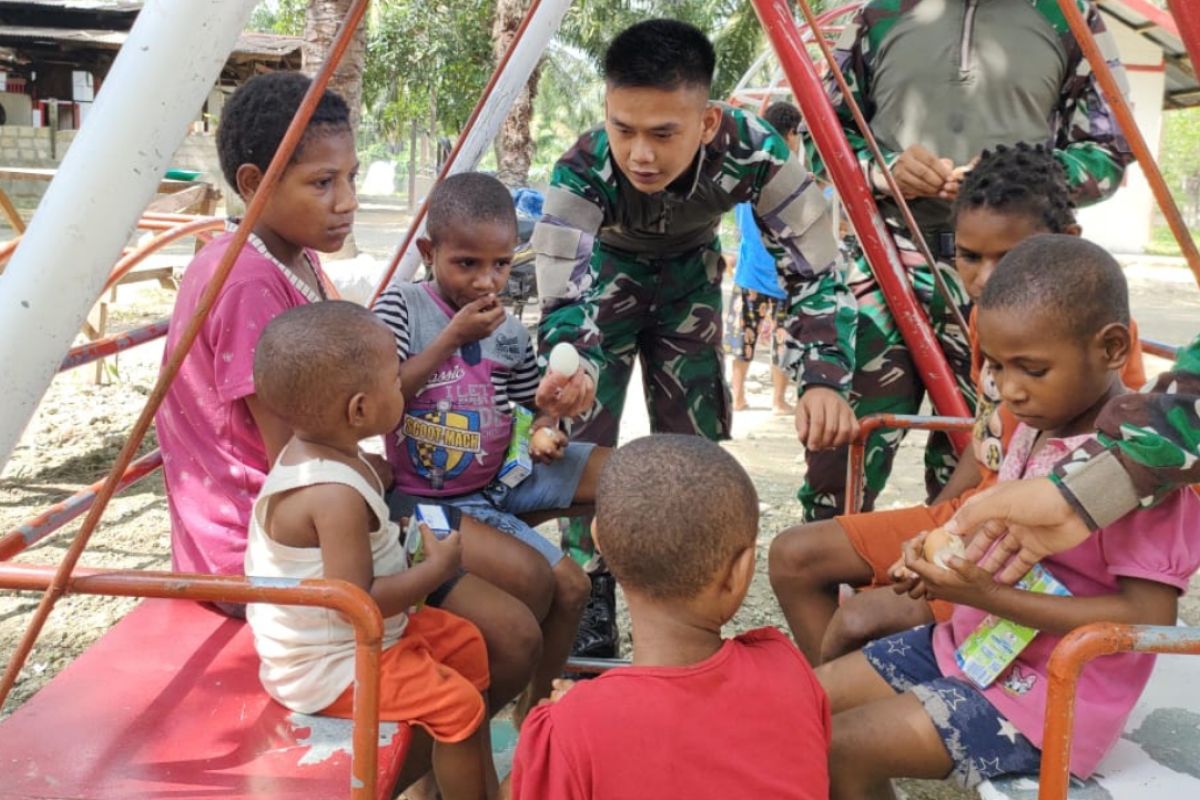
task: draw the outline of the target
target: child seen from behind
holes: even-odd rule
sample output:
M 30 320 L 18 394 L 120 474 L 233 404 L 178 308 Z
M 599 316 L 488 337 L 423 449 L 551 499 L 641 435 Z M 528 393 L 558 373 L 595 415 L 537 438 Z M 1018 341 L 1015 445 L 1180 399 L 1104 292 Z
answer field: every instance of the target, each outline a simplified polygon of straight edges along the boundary
M 442 797 L 476 799 L 492 795 L 496 785 L 487 730 L 489 682 L 486 645 L 472 623 L 434 607 L 413 608 L 460 568 L 462 548 L 457 530 L 440 540 L 421 525 L 422 561 L 410 567 L 397 525 L 389 519 L 383 483 L 359 446 L 361 440 L 392 431 L 404 412 L 400 372 L 390 332 L 367 310 L 348 302 L 332 301 L 297 307 L 275 318 L 264 330 L 255 354 L 254 377 L 259 399 L 294 432 L 269 473 L 253 509 L 245 561 L 246 574 L 260 577 L 345 579 L 368 592 L 384 616 L 380 689 L 380 719 L 414 724 L 433 737 L 432 766 Z M 262 663 L 259 676 L 273 698 L 297 712 L 352 717 L 355 634 L 336 610 L 252 603 L 246 613 Z M 425 749 L 414 744 L 405 773 L 417 777 L 429 767 L 418 755 Z
M 739 609 L 754 573 L 758 504 L 755 488 L 740 464 L 717 445 L 697 436 L 661 434 L 638 439 L 616 450 L 604 468 L 597 489 L 594 539 L 627 598 L 633 629 L 633 666 L 610 671 L 589 682 L 559 684 L 555 702 L 533 708 L 522 728 L 510 785 L 515 800 L 655 797 L 720 798 L 751 797 L 822 799 L 828 797 L 827 754 L 829 719 L 828 703 L 808 664 L 790 641 L 775 629 L 763 628 L 724 640 L 720 631 Z
M 1041 562 L 1067 593 L 1054 594 L 1001 585 L 978 566 L 953 557 L 943 569 L 920 555 L 925 533 L 905 545 L 905 565 L 921 579 L 916 591 L 955 603 L 950 621 L 915 628 L 872 642 L 862 650 L 823 665 L 817 672 L 835 710 L 831 764 L 832 798 L 892 798 L 889 779 L 897 777 L 954 778 L 967 787 L 1003 774 L 1038 772 L 1046 697 L 1046 666 L 1055 644 L 1071 629 L 1093 622 L 1174 625 L 1178 596 L 1200 564 L 1200 502 L 1192 492 L 1182 490 L 1154 509 L 1137 511 L 1096 532 L 1082 545 Z M 1002 401 L 1018 422 L 1000 467 L 1000 481 L 1046 475 L 1056 462 L 1095 436 L 1095 419 L 1106 402 L 1126 391 L 1119 376 L 1130 351 L 1128 292 L 1120 267 L 1102 248 L 1076 237 L 1039 234 L 1019 244 L 1000 261 L 978 300 L 979 343 Z M 1116 741 L 1153 668 L 1154 655 L 1129 653 L 1097 659 L 1085 666 L 1077 697 L 1071 765 L 1073 774 L 1087 779 Z M 1037 630 L 1031 642 L 990 680 L 975 670 L 975 642 L 1002 619 Z

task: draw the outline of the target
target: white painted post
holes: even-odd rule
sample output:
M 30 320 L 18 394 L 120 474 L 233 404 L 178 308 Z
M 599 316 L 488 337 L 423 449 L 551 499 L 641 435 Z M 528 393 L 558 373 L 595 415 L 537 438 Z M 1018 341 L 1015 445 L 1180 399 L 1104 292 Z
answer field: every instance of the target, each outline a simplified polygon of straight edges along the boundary
M 565 14 L 571 4 L 571 0 L 542 0 L 506 64 L 474 125 L 464 133 L 465 139 L 455 158 L 450 163 L 447 175 L 473 170 L 492 143 L 517 96 L 528 81 L 536 65 L 543 55 L 550 40 L 558 30 Z M 416 236 L 412 236 L 410 245 L 400 261 L 394 281 L 404 282 L 411 281 L 420 263 L 420 257 L 416 247 L 416 239 L 424 233 L 425 222 L 423 218 Z
M 138 16 L 128 38 L 118 54 L 88 118 L 71 145 L 5 272 L 0 277 L 0 380 L 5 386 L 3 412 L 0 416 L 0 469 L 6 462 L 96 299 L 141 213 L 153 195 L 173 155 L 216 80 L 257 0 L 149 0 Z

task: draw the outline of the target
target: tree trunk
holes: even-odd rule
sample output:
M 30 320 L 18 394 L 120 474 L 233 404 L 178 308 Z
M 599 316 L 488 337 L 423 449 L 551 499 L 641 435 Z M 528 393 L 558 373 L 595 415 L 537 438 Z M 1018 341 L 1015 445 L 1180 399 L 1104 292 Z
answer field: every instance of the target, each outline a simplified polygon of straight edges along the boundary
M 540 61 L 533 71 L 528 82 L 514 102 L 509 114 L 501 126 L 496 142 L 496 152 L 498 164 L 498 178 L 510 188 L 526 185 L 534 150 L 534 145 L 530 129 L 533 110 L 533 102 L 536 96 L 541 66 Z M 512 42 L 528 7 L 528 0 L 497 0 L 493 29 L 494 54 L 497 64 Z
M 302 64 L 302 71 L 308 75 L 313 76 L 324 64 L 353 0 L 310 0 L 306 10 Z M 341 95 L 348 105 L 352 130 L 357 133 L 362 107 L 362 78 L 365 64 L 366 24 L 365 19 L 357 29 L 329 84 L 329 88 Z M 359 253 L 352 232 L 335 256 L 341 258 L 352 258 Z

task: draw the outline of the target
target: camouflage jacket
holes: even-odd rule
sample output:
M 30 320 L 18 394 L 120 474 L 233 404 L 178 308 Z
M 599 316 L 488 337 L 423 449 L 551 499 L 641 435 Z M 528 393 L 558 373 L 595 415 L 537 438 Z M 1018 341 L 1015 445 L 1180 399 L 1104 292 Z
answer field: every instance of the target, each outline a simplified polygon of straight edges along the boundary
M 702 148 L 691 170 L 664 191 L 650 195 L 634 189 L 611 158 L 606 130 L 599 128 L 582 135 L 554 167 L 541 221 L 535 227 L 532 239 L 542 313 L 539 325 L 539 348 L 543 354 L 560 340 L 576 344 L 594 372 L 600 363 L 601 333 L 595 323 L 597 309 L 620 277 L 600 283 L 593 251 L 611 250 L 617 257 L 659 259 L 690 255 L 714 242 L 722 214 L 741 202 L 749 201 L 789 297 L 784 368 L 802 386 L 820 384 L 848 392 L 854 352 L 853 323 L 856 307 L 838 260 L 830 208 L 815 180 L 789 151 L 784 139 L 755 115 L 723 106 L 723 117 L 714 140 Z M 719 279 L 715 258 L 711 278 Z
M 1067 499 L 1094 530 L 1106 526 L 1135 508 L 1152 506 L 1175 489 L 1200 482 L 1200 335 L 1180 351 L 1173 370 L 1161 375 L 1140 393 L 1124 395 L 1107 403 L 1098 420 L 1099 440 L 1091 442 L 1057 465 L 1052 477 Z
M 920 143 L 936 154 L 964 165 L 988 147 L 1022 141 L 1051 143 L 1065 169 L 1075 202 L 1082 206 L 1105 198 L 1117 189 L 1132 154 L 1086 60 L 1055 0 L 946 0 L 939 6 L 931 0 L 874 0 L 859 11 L 836 45 L 835 57 L 890 166 L 907 146 Z M 869 184 L 877 187 L 882 182 L 872 175 L 870 151 L 831 75 L 826 88 Z M 1115 45 L 1093 3 L 1076 1 L 1121 87 L 1129 94 Z M 911 204 L 922 227 L 948 223 L 949 203 L 925 197 Z M 810 156 L 818 175 L 823 169 L 810 143 Z M 940 7 L 940 14 L 923 13 Z

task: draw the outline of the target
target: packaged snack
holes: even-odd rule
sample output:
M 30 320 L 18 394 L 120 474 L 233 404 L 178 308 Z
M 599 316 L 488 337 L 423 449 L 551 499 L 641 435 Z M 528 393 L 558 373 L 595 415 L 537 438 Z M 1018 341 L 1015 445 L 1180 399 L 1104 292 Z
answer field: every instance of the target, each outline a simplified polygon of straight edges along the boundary
M 512 434 L 505 458 L 496 479 L 499 483 L 511 489 L 515 487 L 531 474 L 533 465 L 530 455 L 530 446 L 531 430 L 534 417 L 533 412 L 519 405 L 514 404 Z
M 970 680 L 981 688 L 987 688 L 1003 673 L 1038 634 L 1038 630 L 989 614 L 963 642 L 955 653 L 956 662 Z M 1060 596 L 1070 596 L 1070 591 L 1041 565 L 1036 565 L 1015 585 L 1018 589 Z

